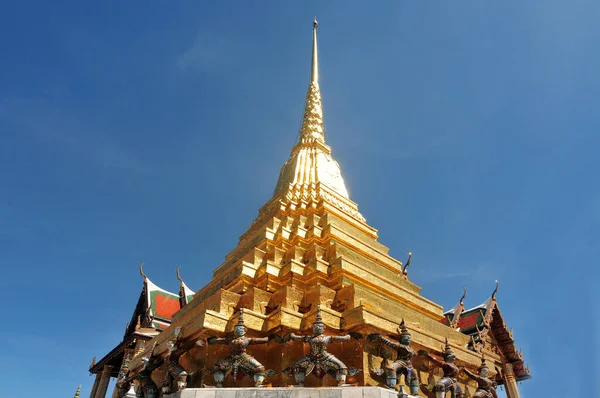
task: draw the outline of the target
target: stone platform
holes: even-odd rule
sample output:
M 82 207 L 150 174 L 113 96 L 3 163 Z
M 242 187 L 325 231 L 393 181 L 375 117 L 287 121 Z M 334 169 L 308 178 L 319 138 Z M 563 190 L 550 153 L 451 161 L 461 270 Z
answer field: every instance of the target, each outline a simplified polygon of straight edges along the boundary
M 319 388 L 299 387 L 250 388 L 191 388 L 167 396 L 167 398 L 399 398 L 398 392 L 379 387 L 356 386 L 358 387 L 323 387 Z M 403 397 L 412 398 L 418 398 L 418 396 L 406 395 Z

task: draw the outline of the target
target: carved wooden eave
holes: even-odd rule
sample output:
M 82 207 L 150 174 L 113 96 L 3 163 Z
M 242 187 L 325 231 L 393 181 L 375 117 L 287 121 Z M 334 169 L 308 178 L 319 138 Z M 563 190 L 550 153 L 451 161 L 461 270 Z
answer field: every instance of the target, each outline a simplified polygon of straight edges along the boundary
M 111 377 L 116 377 L 123 361 L 125 349 L 134 347 L 138 340 L 146 341 L 150 340 L 158 334 L 158 332 L 150 333 L 142 333 L 134 332 L 128 336 L 102 358 L 89 368 L 89 372 L 93 374 L 97 374 L 101 373 L 106 365 L 111 366 Z
M 517 381 L 525 380 L 531 378 L 529 368 L 525 365 L 521 351 L 517 349 L 513 336 L 512 330 L 508 328 L 497 304 L 493 306 L 490 324 L 490 330 L 497 345 L 500 350 L 502 355 L 506 362 L 512 364 Z

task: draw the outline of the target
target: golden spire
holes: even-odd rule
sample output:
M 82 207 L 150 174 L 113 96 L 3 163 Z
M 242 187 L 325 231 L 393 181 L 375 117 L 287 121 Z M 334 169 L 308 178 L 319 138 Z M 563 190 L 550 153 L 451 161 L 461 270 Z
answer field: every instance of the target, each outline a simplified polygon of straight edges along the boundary
M 79 385 L 76 391 L 74 398 L 79 398 L 81 390 L 81 385 Z
M 318 22 L 315 17 L 313 24 L 313 44 L 312 59 L 311 78 L 311 82 L 317 82 L 317 84 L 319 80 L 318 61 L 317 38 L 317 32 Z
M 300 133 L 301 139 L 306 138 L 314 138 L 324 143 L 324 128 L 323 115 L 319 82 L 318 58 L 317 37 L 317 31 L 318 23 L 316 19 L 313 22 L 313 42 L 311 68 L 311 77 L 307 94 L 302 125 Z
M 354 217 L 364 222 L 363 217 L 358 212 L 354 203 L 349 201 L 349 196 L 341 172 L 339 165 L 331 155 L 331 149 L 325 142 L 322 103 L 319 81 L 317 35 L 318 21 L 313 20 L 313 34 L 311 72 L 309 86 L 306 98 L 302 123 L 297 144 L 293 148 L 289 159 L 282 168 L 274 193 L 274 197 L 284 193 L 290 198 L 317 199 L 318 195 L 330 197 L 332 193 L 337 198 L 329 200 L 335 200 Z M 328 188 L 326 194 L 318 189 L 319 185 L 322 188 Z

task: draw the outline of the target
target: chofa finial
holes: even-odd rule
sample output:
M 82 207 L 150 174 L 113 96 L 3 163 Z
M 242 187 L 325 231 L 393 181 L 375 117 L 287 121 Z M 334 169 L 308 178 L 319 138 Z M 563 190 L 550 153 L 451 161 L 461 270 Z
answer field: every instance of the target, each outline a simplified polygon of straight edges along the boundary
M 410 251 L 408 251 L 408 258 L 403 268 L 402 269 L 402 274 L 406 276 L 407 274 L 407 269 L 409 266 L 411 262 L 412 256 L 412 252 Z
M 182 284 L 183 282 L 183 281 L 180 275 L 180 270 L 181 266 L 178 266 L 176 269 L 177 278 Z
M 464 289 L 464 291 L 463 295 L 460 300 L 459 303 L 462 304 L 463 304 L 463 300 L 465 299 L 467 290 L 465 286 Z
M 492 294 L 491 298 L 494 300 L 495 300 L 495 296 L 498 291 L 498 289 L 499 285 L 498 280 L 495 280 L 496 287 L 495 288 L 495 289 Z
M 147 277 L 145 273 L 144 274 L 143 269 L 144 263 L 142 262 L 139 266 L 139 271 L 141 276 L 145 279 L 147 279 Z

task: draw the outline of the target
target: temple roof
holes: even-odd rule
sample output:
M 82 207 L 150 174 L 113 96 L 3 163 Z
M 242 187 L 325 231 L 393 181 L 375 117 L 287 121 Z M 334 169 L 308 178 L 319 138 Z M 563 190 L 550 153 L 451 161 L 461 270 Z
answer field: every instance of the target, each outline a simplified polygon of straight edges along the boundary
M 154 328 L 158 330 L 163 330 L 168 327 L 174 314 L 181 308 L 180 295 L 163 289 L 156 285 L 147 277 L 143 271 L 143 263 L 140 267 L 140 273 L 144 279 L 143 286 L 135 309 L 130 322 L 126 330 L 125 336 L 130 334 L 141 327 L 148 328 Z
M 90 372 L 96 373 L 102 370 L 103 366 L 108 364 L 118 368 L 114 371 L 117 372 L 123 359 L 123 350 L 135 342 L 137 338 L 148 340 L 155 336 L 170 325 L 174 314 L 189 302 L 195 293 L 182 280 L 179 273 L 179 267 L 177 270 L 177 276 L 180 282 L 180 287 L 179 294 L 172 293 L 159 287 L 150 280 L 143 271 L 143 263 L 140 266 L 140 274 L 144 278 L 142 290 L 130 321 L 127 325 L 123 340 L 98 362 L 94 362 L 90 368 Z
M 462 333 L 471 336 L 471 342 L 468 347 L 474 351 L 480 352 L 483 349 L 488 347 L 488 342 L 493 342 L 493 346 L 497 347 L 497 353 L 503 357 L 506 361 L 512 365 L 517 380 L 524 380 L 531 377 L 529 370 L 525 365 L 521 353 L 516 347 L 512 332 L 506 324 L 498 306 L 496 296 L 498 285 L 496 285 L 496 289 L 490 298 L 479 305 L 464 311 L 462 302 L 464 295 L 459 304 L 450 310 L 445 312 L 442 321 L 445 325 L 455 328 Z

